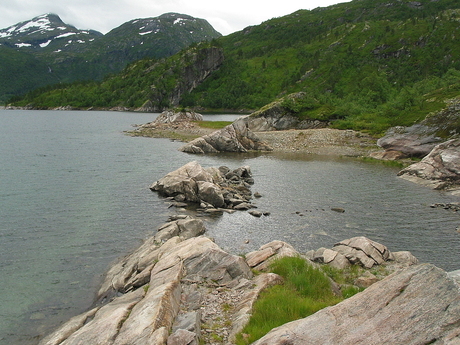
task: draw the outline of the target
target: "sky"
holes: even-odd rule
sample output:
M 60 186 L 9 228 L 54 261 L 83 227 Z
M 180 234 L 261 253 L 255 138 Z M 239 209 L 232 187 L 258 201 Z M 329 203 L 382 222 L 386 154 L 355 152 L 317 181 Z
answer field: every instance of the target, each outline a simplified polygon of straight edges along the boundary
M 74 26 L 82 30 L 92 29 L 105 33 L 133 19 L 155 17 L 168 12 L 175 12 L 190 15 L 194 17 L 205 19 L 219 32 L 224 35 L 239 31 L 248 26 L 257 25 L 267 20 L 289 14 L 301 9 L 306 9 L 310 10 L 319 7 L 323 7 L 342 2 L 347 2 L 347 0 L 276 0 L 272 1 L 262 0 L 233 0 L 229 1 L 209 0 L 5 0 L 0 2 L 0 30 L 18 23 L 29 20 L 37 16 L 48 13 L 55 13 L 66 23 Z

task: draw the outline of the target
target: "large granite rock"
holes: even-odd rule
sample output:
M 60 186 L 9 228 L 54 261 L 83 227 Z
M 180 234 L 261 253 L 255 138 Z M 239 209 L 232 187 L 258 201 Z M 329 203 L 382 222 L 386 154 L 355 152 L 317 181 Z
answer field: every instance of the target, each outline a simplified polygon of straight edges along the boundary
M 410 127 L 404 127 L 400 126 L 389 129 L 384 137 L 378 139 L 377 144 L 385 150 L 385 156 L 401 158 L 410 157 L 424 157 L 438 144 L 443 140 L 435 134 L 436 129 L 428 126 L 418 124 Z
M 193 112 L 192 110 L 191 112 L 185 111 L 177 111 L 167 110 L 158 115 L 158 116 L 153 122 L 153 124 L 168 124 L 186 121 L 203 121 L 203 117 L 201 114 Z
M 227 167 L 213 168 L 203 168 L 198 162 L 193 161 L 170 173 L 165 176 L 151 185 L 150 189 L 157 192 L 162 195 L 174 198 L 181 201 L 203 204 L 204 207 L 210 205 L 215 208 L 234 208 L 238 205 L 244 203 L 248 204 L 252 196 L 249 186 L 254 183 L 250 168 L 246 166 L 231 170 Z
M 205 136 L 195 139 L 178 149 L 183 152 L 203 154 L 204 153 L 233 152 L 264 151 L 270 151 L 273 149 L 260 140 L 248 127 L 243 121 L 235 121 L 234 123 L 227 126 L 222 129 Z
M 424 264 L 411 267 L 397 272 L 374 284 L 362 292 L 334 306 L 326 308 L 306 318 L 289 323 L 274 329 L 252 345 L 301 345 L 318 344 L 351 345 L 424 344 L 460 344 L 460 300 L 459 287 L 444 271 L 429 264 Z
M 460 183 L 460 139 L 453 139 L 438 145 L 424 158 L 419 162 L 413 164 L 399 172 L 399 176 L 408 180 L 429 186 L 436 189 L 447 189 L 453 187 L 458 187 Z
M 146 250 L 146 244 L 130 256 L 128 260 L 123 259 L 114 271 L 119 272 L 123 277 L 119 278 L 113 272 L 106 277 L 109 282 L 126 280 L 124 266 L 135 275 L 142 267 L 133 266 L 132 262 L 136 261 L 148 269 L 148 278 L 143 285 L 128 292 L 118 294 L 106 300 L 104 305 L 70 320 L 49 336 L 42 340 L 41 344 L 51 345 L 64 344 L 105 344 L 109 345 L 134 344 L 166 344 L 171 329 L 179 313 L 183 297 L 181 292 L 187 286 L 191 286 L 197 294 L 199 285 L 203 285 L 202 291 L 210 291 L 208 284 L 215 286 L 238 286 L 241 281 L 247 281 L 253 277 L 252 271 L 242 257 L 229 254 L 224 251 L 208 238 L 201 236 L 183 240 L 178 237 L 172 238 L 160 247 L 149 242 L 151 246 L 150 254 Z M 148 257 L 148 262 L 141 262 Z M 106 288 L 101 288 L 102 293 Z
M 305 99 L 308 95 L 304 92 L 300 92 L 298 93 L 290 94 L 267 105 L 255 112 L 247 116 L 241 117 L 234 122 L 243 122 L 250 130 L 255 132 L 294 129 L 309 129 L 324 128 L 328 126 L 329 122 L 309 119 L 305 119 L 301 120 L 294 110 L 305 105 Z

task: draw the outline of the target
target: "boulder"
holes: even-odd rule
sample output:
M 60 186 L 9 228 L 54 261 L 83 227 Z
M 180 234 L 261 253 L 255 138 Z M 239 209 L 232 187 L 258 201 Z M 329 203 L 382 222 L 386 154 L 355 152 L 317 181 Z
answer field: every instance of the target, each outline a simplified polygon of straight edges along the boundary
M 155 242 L 164 242 L 175 236 L 179 236 L 184 239 L 188 239 L 194 237 L 204 234 L 205 230 L 206 230 L 202 220 L 194 218 L 187 216 L 186 218 L 168 222 L 161 226 L 159 228 L 157 233 L 154 237 Z
M 180 151 L 190 153 L 202 153 L 234 152 L 261 151 L 272 151 L 271 147 L 264 143 L 251 131 L 250 131 L 245 123 L 240 121 L 235 121 L 234 123 L 227 126 L 222 129 L 205 136 L 195 139 L 179 148 Z
M 238 208 L 234 206 L 241 204 L 245 204 L 250 205 L 249 201 L 253 195 L 248 186 L 254 183 L 250 167 L 246 166 L 231 170 L 227 167 L 215 168 L 213 167 L 205 169 L 198 162 L 194 161 L 186 164 L 180 168 L 174 171 L 169 173 L 151 185 L 150 189 L 157 192 L 162 195 L 187 202 L 200 203 L 202 207 L 244 209 L 241 206 Z M 187 205 L 180 202 L 181 207 Z
M 424 158 L 419 162 L 415 163 L 400 171 L 398 174 L 402 178 L 438 189 L 447 189 L 460 184 L 460 139 L 453 139 L 440 144 L 439 144 Z
M 391 128 L 387 131 L 386 135 L 378 140 L 377 144 L 388 152 L 384 157 L 387 155 L 391 158 L 396 156 L 391 152 L 398 152 L 396 157 L 400 158 L 413 157 L 423 157 L 429 153 L 436 145 L 442 141 L 441 137 L 436 136 L 434 128 L 418 124 L 410 127 L 404 127 L 400 126 Z M 376 155 L 375 158 L 379 158 Z
M 201 114 L 193 112 L 192 110 L 191 112 L 185 111 L 178 111 L 166 110 L 161 113 L 153 122 L 155 124 L 168 124 L 187 121 L 203 121 L 203 117 Z
M 294 345 L 317 344 L 352 345 L 423 344 L 458 344 L 460 340 L 460 296 L 458 286 L 444 271 L 432 265 L 425 264 L 410 267 L 397 272 L 374 284 L 362 292 L 336 305 L 321 310 L 306 318 L 291 322 L 274 329 L 252 345 L 276 345 L 287 344 Z
M 251 252 L 246 255 L 246 261 L 250 267 L 261 271 L 266 270 L 272 261 L 278 258 L 289 256 L 298 256 L 300 255 L 292 246 L 285 242 L 276 240 L 271 242 L 260 247 L 259 250 Z
M 350 247 L 355 249 L 360 250 L 369 257 L 373 259 L 377 264 L 381 264 L 389 259 L 390 253 L 386 246 L 371 240 L 363 236 L 359 236 L 339 242 L 335 245 L 342 245 Z

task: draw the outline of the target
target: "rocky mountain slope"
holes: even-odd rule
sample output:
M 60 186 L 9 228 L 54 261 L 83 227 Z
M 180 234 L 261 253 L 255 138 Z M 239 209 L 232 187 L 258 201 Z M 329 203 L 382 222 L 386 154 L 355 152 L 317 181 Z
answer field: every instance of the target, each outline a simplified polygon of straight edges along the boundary
M 186 15 L 174 13 L 167 13 L 158 17 L 132 20 L 112 30 L 105 35 L 93 30 L 80 30 L 63 22 L 57 14 L 45 14 L 0 30 L 0 55 L 3 67 L 0 71 L 0 102 L 10 97 L 45 85 L 83 80 L 100 80 L 108 73 L 118 72 L 131 62 L 145 57 L 158 58 L 169 56 L 194 43 L 213 39 L 221 36 L 207 21 Z

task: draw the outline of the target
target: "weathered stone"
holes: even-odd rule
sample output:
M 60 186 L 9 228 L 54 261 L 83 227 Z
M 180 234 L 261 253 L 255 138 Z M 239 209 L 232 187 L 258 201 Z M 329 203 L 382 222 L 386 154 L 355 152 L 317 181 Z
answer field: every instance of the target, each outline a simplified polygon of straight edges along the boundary
M 388 150 L 384 151 L 374 152 L 370 153 L 370 157 L 375 158 L 373 159 L 388 160 L 393 160 L 391 161 L 407 158 L 407 155 L 399 151 L 393 150 Z
M 117 298 L 110 303 L 100 308 L 94 316 L 94 318 L 67 338 L 62 345 L 98 344 L 111 344 L 113 339 L 117 336 L 119 330 L 119 326 L 127 317 L 133 308 L 143 297 L 143 290 L 138 290 Z
M 238 210 L 247 210 L 251 208 L 252 207 L 251 204 L 250 204 L 246 202 L 241 202 L 243 203 L 240 203 L 234 206 L 233 209 Z
M 414 265 L 419 263 L 418 259 L 410 252 L 408 251 L 401 251 L 397 252 L 392 252 L 391 260 L 392 260 L 400 264 L 410 266 L 410 265 Z
M 193 332 L 183 329 L 177 329 L 172 335 L 168 337 L 167 344 L 168 345 L 186 345 L 197 344 L 197 334 Z
M 138 303 L 133 308 L 129 316 L 124 322 L 113 344 L 118 345 L 134 344 L 143 345 L 151 344 L 148 340 L 156 330 L 163 327 L 170 329 L 179 309 L 180 299 L 180 280 L 182 276 L 182 265 L 179 261 L 173 265 L 163 270 L 152 270 L 149 289 L 145 297 Z
M 323 253 L 323 262 L 327 264 L 334 260 L 339 253 L 330 249 L 325 249 Z
M 444 271 L 428 264 L 411 267 L 397 272 L 374 284 L 362 292 L 336 305 L 322 310 L 304 319 L 291 322 L 274 329 L 252 345 L 277 345 L 286 344 L 295 345 L 318 344 L 353 345 L 422 344 L 458 344 L 460 340 L 460 296 L 458 287 L 452 279 L 448 278 Z
M 93 318 L 99 308 L 94 308 L 87 312 L 76 316 L 72 318 L 59 328 L 55 331 L 46 337 L 41 341 L 40 341 L 39 345 L 58 345 L 60 344 L 71 335 L 83 326 L 87 321 L 89 319 Z
M 363 236 L 359 236 L 339 242 L 337 245 L 343 245 L 348 246 L 355 249 L 360 250 L 369 257 L 373 259 L 377 264 L 381 264 L 387 260 L 389 256 L 389 250 L 384 246 Z
M 359 287 L 366 288 L 370 286 L 378 281 L 378 279 L 375 275 L 368 271 L 365 271 L 362 276 L 358 277 L 353 284 Z
M 205 169 L 200 166 L 197 161 L 188 163 L 175 171 L 169 173 L 162 178 L 151 185 L 149 189 L 167 197 L 178 198 L 188 202 L 199 203 L 204 208 L 230 208 L 238 204 L 244 203 L 248 204 L 252 194 L 248 184 L 253 183 L 252 174 L 250 168 L 246 166 L 238 168 L 232 171 L 225 167 L 226 169 L 209 168 Z M 185 207 L 188 205 L 184 203 L 180 207 Z M 244 209 L 242 205 L 240 209 Z
M 454 271 L 448 272 L 448 276 L 455 280 L 459 285 L 460 283 L 460 270 L 456 270 Z
M 327 248 L 322 247 L 320 248 L 319 248 L 315 251 L 314 252 L 312 256 L 314 256 L 313 257 L 312 261 L 319 262 L 323 263 L 323 254 L 326 249 Z
M 217 185 L 213 183 L 205 181 L 197 181 L 198 191 L 198 195 L 203 201 L 207 202 L 215 207 L 221 207 L 225 206 L 224 198 L 222 192 L 221 188 Z
M 342 254 L 337 252 L 337 254 L 332 261 L 328 262 L 328 265 L 334 267 L 338 269 L 344 269 L 350 266 L 351 264 L 349 260 Z
M 400 152 L 406 157 L 423 157 L 429 153 L 434 148 L 436 144 L 440 143 L 441 139 L 434 134 L 435 129 L 424 125 L 417 124 L 410 127 L 402 127 L 400 126 L 389 129 L 384 137 L 380 138 L 376 143 L 387 151 Z
M 258 251 L 252 252 L 247 254 L 246 257 L 251 263 L 255 269 L 261 271 L 266 270 L 272 261 L 278 258 L 289 256 L 291 257 L 300 255 L 293 247 L 285 242 L 281 241 L 273 241 L 260 247 Z M 271 256 L 270 253 L 274 253 Z M 262 258 L 266 257 L 266 259 Z
M 190 332 L 199 333 L 201 327 L 200 326 L 200 321 L 201 315 L 200 311 L 191 311 L 186 313 L 178 315 L 178 316 L 174 325 L 173 326 L 172 331 L 174 332 L 177 330 L 182 329 L 190 331 Z
M 413 164 L 399 172 L 398 175 L 402 178 L 438 189 L 447 188 L 460 185 L 460 139 L 453 139 L 438 145 L 425 157 L 419 162 Z
M 175 222 L 170 222 L 161 227 L 155 235 L 154 237 L 156 242 L 163 242 L 173 237 L 178 236 L 180 231 L 177 221 L 173 221 Z
M 254 150 L 271 151 L 272 149 L 266 144 L 260 141 L 260 140 L 253 132 L 249 130 L 244 122 L 235 121 L 234 123 L 210 134 L 196 139 L 179 148 L 180 151 L 191 153 L 205 153 L 228 152 L 246 152 L 249 150 Z
M 366 268 L 372 268 L 373 266 L 376 262 L 365 254 L 363 251 L 344 245 L 337 245 L 332 248 L 333 250 L 338 252 L 345 256 L 350 262 L 352 264 L 359 264 Z
M 266 248 L 258 250 L 258 251 L 251 252 L 246 255 L 246 261 L 250 267 L 254 267 L 258 265 L 262 262 L 266 260 L 277 252 L 274 249 L 270 247 L 266 247 Z
M 99 299 L 110 298 L 115 292 L 119 291 L 124 292 L 126 283 L 136 274 L 142 271 L 158 259 L 159 251 L 156 250 L 160 247 L 156 242 L 154 237 L 151 237 L 144 242 L 135 252 L 123 258 L 110 268 L 110 269 L 106 274 L 104 281 L 99 289 L 98 296 Z
M 256 210 L 252 210 L 247 212 L 249 213 L 249 214 L 255 217 L 261 218 L 260 217 L 264 214 L 261 212 Z
M 281 130 L 294 129 L 322 128 L 327 127 L 328 123 L 324 121 L 314 120 L 305 120 L 301 121 L 291 110 L 283 105 L 285 101 L 292 103 L 305 98 L 306 94 L 305 92 L 296 93 L 290 94 L 267 105 L 255 112 L 249 115 L 241 117 L 234 122 L 243 122 L 250 130 L 255 132 Z
M 190 217 L 185 219 L 179 220 L 177 221 L 177 225 L 179 229 L 179 236 L 184 239 L 188 239 L 199 236 L 205 233 L 206 229 L 202 220 Z
M 203 117 L 201 114 L 193 112 L 194 111 L 189 112 L 181 111 L 182 112 L 177 112 L 170 110 L 166 110 L 161 113 L 153 122 L 153 123 L 158 124 L 163 124 L 168 123 L 168 124 L 186 121 L 203 121 Z

